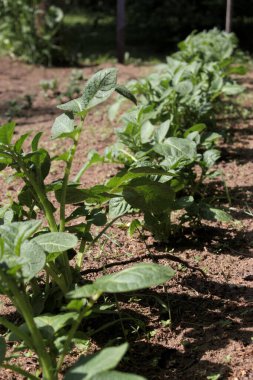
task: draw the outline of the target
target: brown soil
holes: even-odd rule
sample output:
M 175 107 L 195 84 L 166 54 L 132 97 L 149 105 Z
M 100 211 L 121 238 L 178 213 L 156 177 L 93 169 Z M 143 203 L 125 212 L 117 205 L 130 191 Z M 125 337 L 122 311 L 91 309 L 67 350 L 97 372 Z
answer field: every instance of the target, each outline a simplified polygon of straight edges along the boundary
M 126 218 L 109 230 L 106 235 L 94 249 L 87 254 L 83 273 L 89 280 L 98 274 L 121 269 L 134 262 L 149 261 L 153 260 L 162 264 L 171 265 L 178 273 L 166 288 L 162 287 L 139 293 L 126 302 L 128 297 L 122 296 L 118 299 L 122 315 L 126 313 L 135 319 L 130 323 L 126 322 L 124 326 L 130 343 L 130 349 L 125 360 L 121 363 L 121 369 L 141 374 L 151 380 L 217 379 L 236 380 L 253 380 L 252 354 L 253 347 L 253 217 L 244 212 L 253 208 L 252 194 L 253 152 L 253 119 L 249 117 L 243 120 L 234 118 L 219 122 L 227 127 L 227 141 L 223 146 L 223 158 L 217 166 L 223 171 L 231 202 L 230 211 L 239 222 L 235 225 L 227 225 L 218 223 L 206 224 L 194 231 L 185 232 L 185 236 L 171 243 L 169 247 L 156 244 L 147 233 L 144 241 L 137 234 L 131 239 L 126 236 L 126 225 L 130 218 Z M 9 100 L 28 94 L 34 94 L 34 101 L 31 109 L 21 111 L 21 116 L 14 118 L 17 123 L 17 136 L 29 131 L 44 131 L 43 144 L 47 144 L 53 120 L 59 114 L 55 106 L 57 101 L 44 99 L 39 87 L 39 80 L 57 77 L 62 88 L 66 85 L 71 69 L 47 69 L 28 65 L 2 57 L 0 79 L 1 83 L 0 96 L 0 109 L 4 120 Z M 107 118 L 105 107 L 101 107 L 89 116 L 86 130 L 82 138 L 74 165 L 74 174 L 78 171 L 89 150 L 95 148 L 100 151 L 114 141 L 114 131 Z M 117 169 L 109 166 L 96 166 L 88 171 L 83 180 L 84 187 L 100 182 L 109 177 Z M 123 335 L 119 324 L 110 329 L 93 336 L 90 351 L 105 346 L 109 339 L 116 339 Z M 120 83 L 146 74 L 150 67 L 118 66 Z M 5 175 L 1 175 L 2 201 L 6 200 L 6 194 L 18 192 L 19 184 L 7 184 Z M 248 91 L 243 96 L 245 105 L 249 107 L 252 100 L 252 72 L 243 79 Z M 209 184 L 210 190 L 217 193 L 223 201 L 223 206 L 229 206 L 222 183 L 218 181 Z M 18 322 L 14 309 L 3 296 L 1 313 Z M 29 372 L 36 368 L 35 357 L 27 355 L 19 360 Z M 20 377 L 7 370 L 0 370 L 0 379 L 19 379 Z M 52 141 L 47 148 L 53 154 L 61 149 L 61 141 Z M 61 167 L 56 166 L 50 179 L 61 177 Z M 99 68 L 88 67 L 83 70 L 86 78 Z M 76 360 L 79 352 L 75 351 L 68 359 L 67 365 Z M 110 314 L 102 317 L 101 324 L 116 317 Z

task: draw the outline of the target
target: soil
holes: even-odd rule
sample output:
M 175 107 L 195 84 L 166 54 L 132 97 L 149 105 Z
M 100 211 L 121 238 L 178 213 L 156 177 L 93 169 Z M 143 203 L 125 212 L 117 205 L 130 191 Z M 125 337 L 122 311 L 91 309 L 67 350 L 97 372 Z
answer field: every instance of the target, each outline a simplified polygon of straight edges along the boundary
M 252 195 L 253 151 L 253 120 L 250 109 L 252 100 L 253 72 L 249 72 L 242 80 L 247 89 L 241 99 L 248 111 L 245 117 L 227 117 L 218 121 L 227 135 L 222 147 L 223 155 L 217 166 L 223 173 L 227 189 L 227 194 L 223 182 L 216 180 L 209 184 L 210 191 L 216 193 L 238 222 L 230 224 L 206 223 L 194 231 L 186 231 L 183 237 L 176 239 L 167 246 L 157 244 L 148 233 L 141 237 L 137 234 L 132 238 L 127 237 L 126 226 L 130 218 L 125 218 L 109 229 L 106 235 L 86 256 L 83 271 L 87 279 L 93 279 L 98 275 L 121 269 L 135 262 L 152 261 L 171 266 L 177 271 L 176 276 L 164 287 L 159 287 L 130 296 L 119 296 L 118 301 L 122 316 L 132 316 L 131 322 L 124 322 L 124 329 L 130 344 L 129 352 L 119 368 L 123 370 L 146 376 L 150 380 L 220 379 L 233 380 L 253 380 L 252 356 L 253 352 L 253 215 L 248 214 L 253 207 Z M 67 68 L 46 68 L 31 66 L 6 58 L 1 58 L 0 87 L 0 108 L 2 121 L 7 120 L 9 101 L 15 99 L 19 102 L 26 93 L 33 95 L 32 108 L 21 110 L 18 116 L 13 118 L 17 124 L 17 137 L 26 132 L 44 132 L 42 141 L 52 155 L 62 149 L 60 140 L 49 142 L 51 127 L 54 119 L 59 113 L 55 106 L 58 101 L 44 98 L 39 86 L 39 80 L 57 78 L 62 89 L 66 86 L 71 70 Z M 105 106 L 101 106 L 88 117 L 86 130 L 81 140 L 73 169 L 73 175 L 77 173 L 89 150 L 95 148 L 100 152 L 115 140 L 114 128 L 108 120 Z M 110 341 L 121 341 L 123 335 L 119 324 L 109 329 L 93 335 L 87 352 L 99 349 Z M 82 182 L 83 188 L 102 182 L 116 172 L 117 168 L 105 165 L 90 168 Z M 118 66 L 119 72 L 119 82 L 123 83 L 146 74 L 152 69 L 146 66 Z M 6 183 L 7 175 L 1 175 L 2 204 L 9 195 L 16 196 L 20 183 Z M 21 322 L 13 307 L 6 298 L 1 297 L 2 304 L 1 313 L 17 323 Z M 29 371 L 36 369 L 36 359 L 28 352 L 23 357 L 16 360 Z M 114 314 L 98 316 L 97 326 L 90 322 L 90 328 L 96 329 L 101 324 L 116 318 Z M 21 377 L 8 370 L 0 369 L 0 379 L 20 379 Z M 66 368 L 76 360 L 81 351 L 75 350 L 65 363 Z M 57 165 L 48 180 L 60 178 L 62 167 Z M 87 67 L 83 69 L 85 79 L 101 67 Z M 115 302 L 109 298 L 106 302 Z

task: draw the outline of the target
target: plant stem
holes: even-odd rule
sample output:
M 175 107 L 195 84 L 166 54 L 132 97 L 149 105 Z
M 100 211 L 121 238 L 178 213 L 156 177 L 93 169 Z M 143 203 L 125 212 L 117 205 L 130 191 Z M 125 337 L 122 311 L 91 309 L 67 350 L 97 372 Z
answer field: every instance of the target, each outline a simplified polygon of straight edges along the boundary
M 28 300 L 25 293 L 21 292 L 20 290 L 13 280 L 7 275 L 1 271 L 1 276 L 6 284 L 9 290 L 12 294 L 11 300 L 24 319 L 32 337 L 33 345 L 34 349 L 37 353 L 39 362 L 40 362 L 43 374 L 45 380 L 55 380 L 58 378 L 55 375 L 50 355 L 47 351 L 43 338 L 40 332 L 35 323 L 31 306 Z
M 67 187 L 69 179 L 72 164 L 74 156 L 75 155 L 81 130 L 80 129 L 74 139 L 74 142 L 69 152 L 69 155 L 67 163 L 65 169 L 64 175 L 61 192 L 60 209 L 60 224 L 59 231 L 64 231 L 65 229 L 65 209 L 66 201 Z
M 33 176 L 27 169 L 21 158 L 16 154 L 15 153 L 14 158 L 23 172 L 26 177 L 34 190 L 43 209 L 47 220 L 51 231 L 53 232 L 57 232 L 58 228 L 52 211 L 51 205 L 46 195 L 39 185 L 36 180 Z

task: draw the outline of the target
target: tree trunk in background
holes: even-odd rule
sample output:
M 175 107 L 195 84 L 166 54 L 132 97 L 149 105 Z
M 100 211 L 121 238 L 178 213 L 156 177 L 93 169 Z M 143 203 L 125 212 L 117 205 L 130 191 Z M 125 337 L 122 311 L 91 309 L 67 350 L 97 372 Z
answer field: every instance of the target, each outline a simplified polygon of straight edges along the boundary
M 232 29 L 232 12 L 233 0 L 227 0 L 226 13 L 226 24 L 225 28 L 226 32 L 230 33 Z
M 36 16 L 35 24 L 37 35 L 40 36 L 43 32 L 45 20 L 45 16 L 48 8 L 48 0 L 41 0 L 38 6 L 39 13 Z
M 125 0 L 117 0 L 117 54 L 118 62 L 120 63 L 124 63 L 125 47 Z

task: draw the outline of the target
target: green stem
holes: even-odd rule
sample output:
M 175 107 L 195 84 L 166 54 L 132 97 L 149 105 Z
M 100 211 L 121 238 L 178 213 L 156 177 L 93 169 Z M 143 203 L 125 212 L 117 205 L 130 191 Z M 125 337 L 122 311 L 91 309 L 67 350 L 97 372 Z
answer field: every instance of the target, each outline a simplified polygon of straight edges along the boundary
M 79 272 L 81 269 L 82 265 L 85 251 L 86 241 L 85 239 L 82 239 L 80 245 L 79 251 L 76 258 L 76 267 L 75 267 Z
M 69 153 L 69 157 L 66 165 L 64 175 L 61 192 L 60 209 L 60 226 L 59 231 L 64 231 L 65 229 L 65 209 L 66 203 L 67 185 L 68 185 L 71 168 L 74 156 L 77 148 L 79 133 L 76 137 L 72 146 Z
M 125 150 L 123 149 L 119 149 L 117 150 L 123 153 L 127 156 L 131 158 L 134 162 L 135 162 L 139 161 L 131 154 Z
M 25 294 L 22 292 L 20 290 L 13 280 L 7 275 L 1 271 L 1 276 L 6 284 L 9 290 L 12 294 L 11 300 L 24 319 L 29 330 L 31 334 L 34 349 L 37 353 L 39 362 L 40 362 L 44 377 L 45 380 L 54 380 L 58 378 L 55 375 L 50 355 L 48 353 L 42 336 L 34 321 L 32 309 L 30 304 Z
M 35 380 L 39 380 L 39 377 L 37 377 L 33 375 L 19 367 L 14 365 L 8 364 L 1 364 L 1 366 L 2 368 L 12 370 L 12 371 L 17 373 L 23 376 L 28 379 Z
M 18 155 L 14 154 L 14 158 L 23 172 L 34 190 L 43 209 L 47 220 L 51 231 L 53 232 L 57 232 L 58 231 L 57 224 L 56 222 L 53 214 L 51 205 L 46 195 L 43 191 L 38 183 L 31 173 L 27 170 L 25 165 Z

